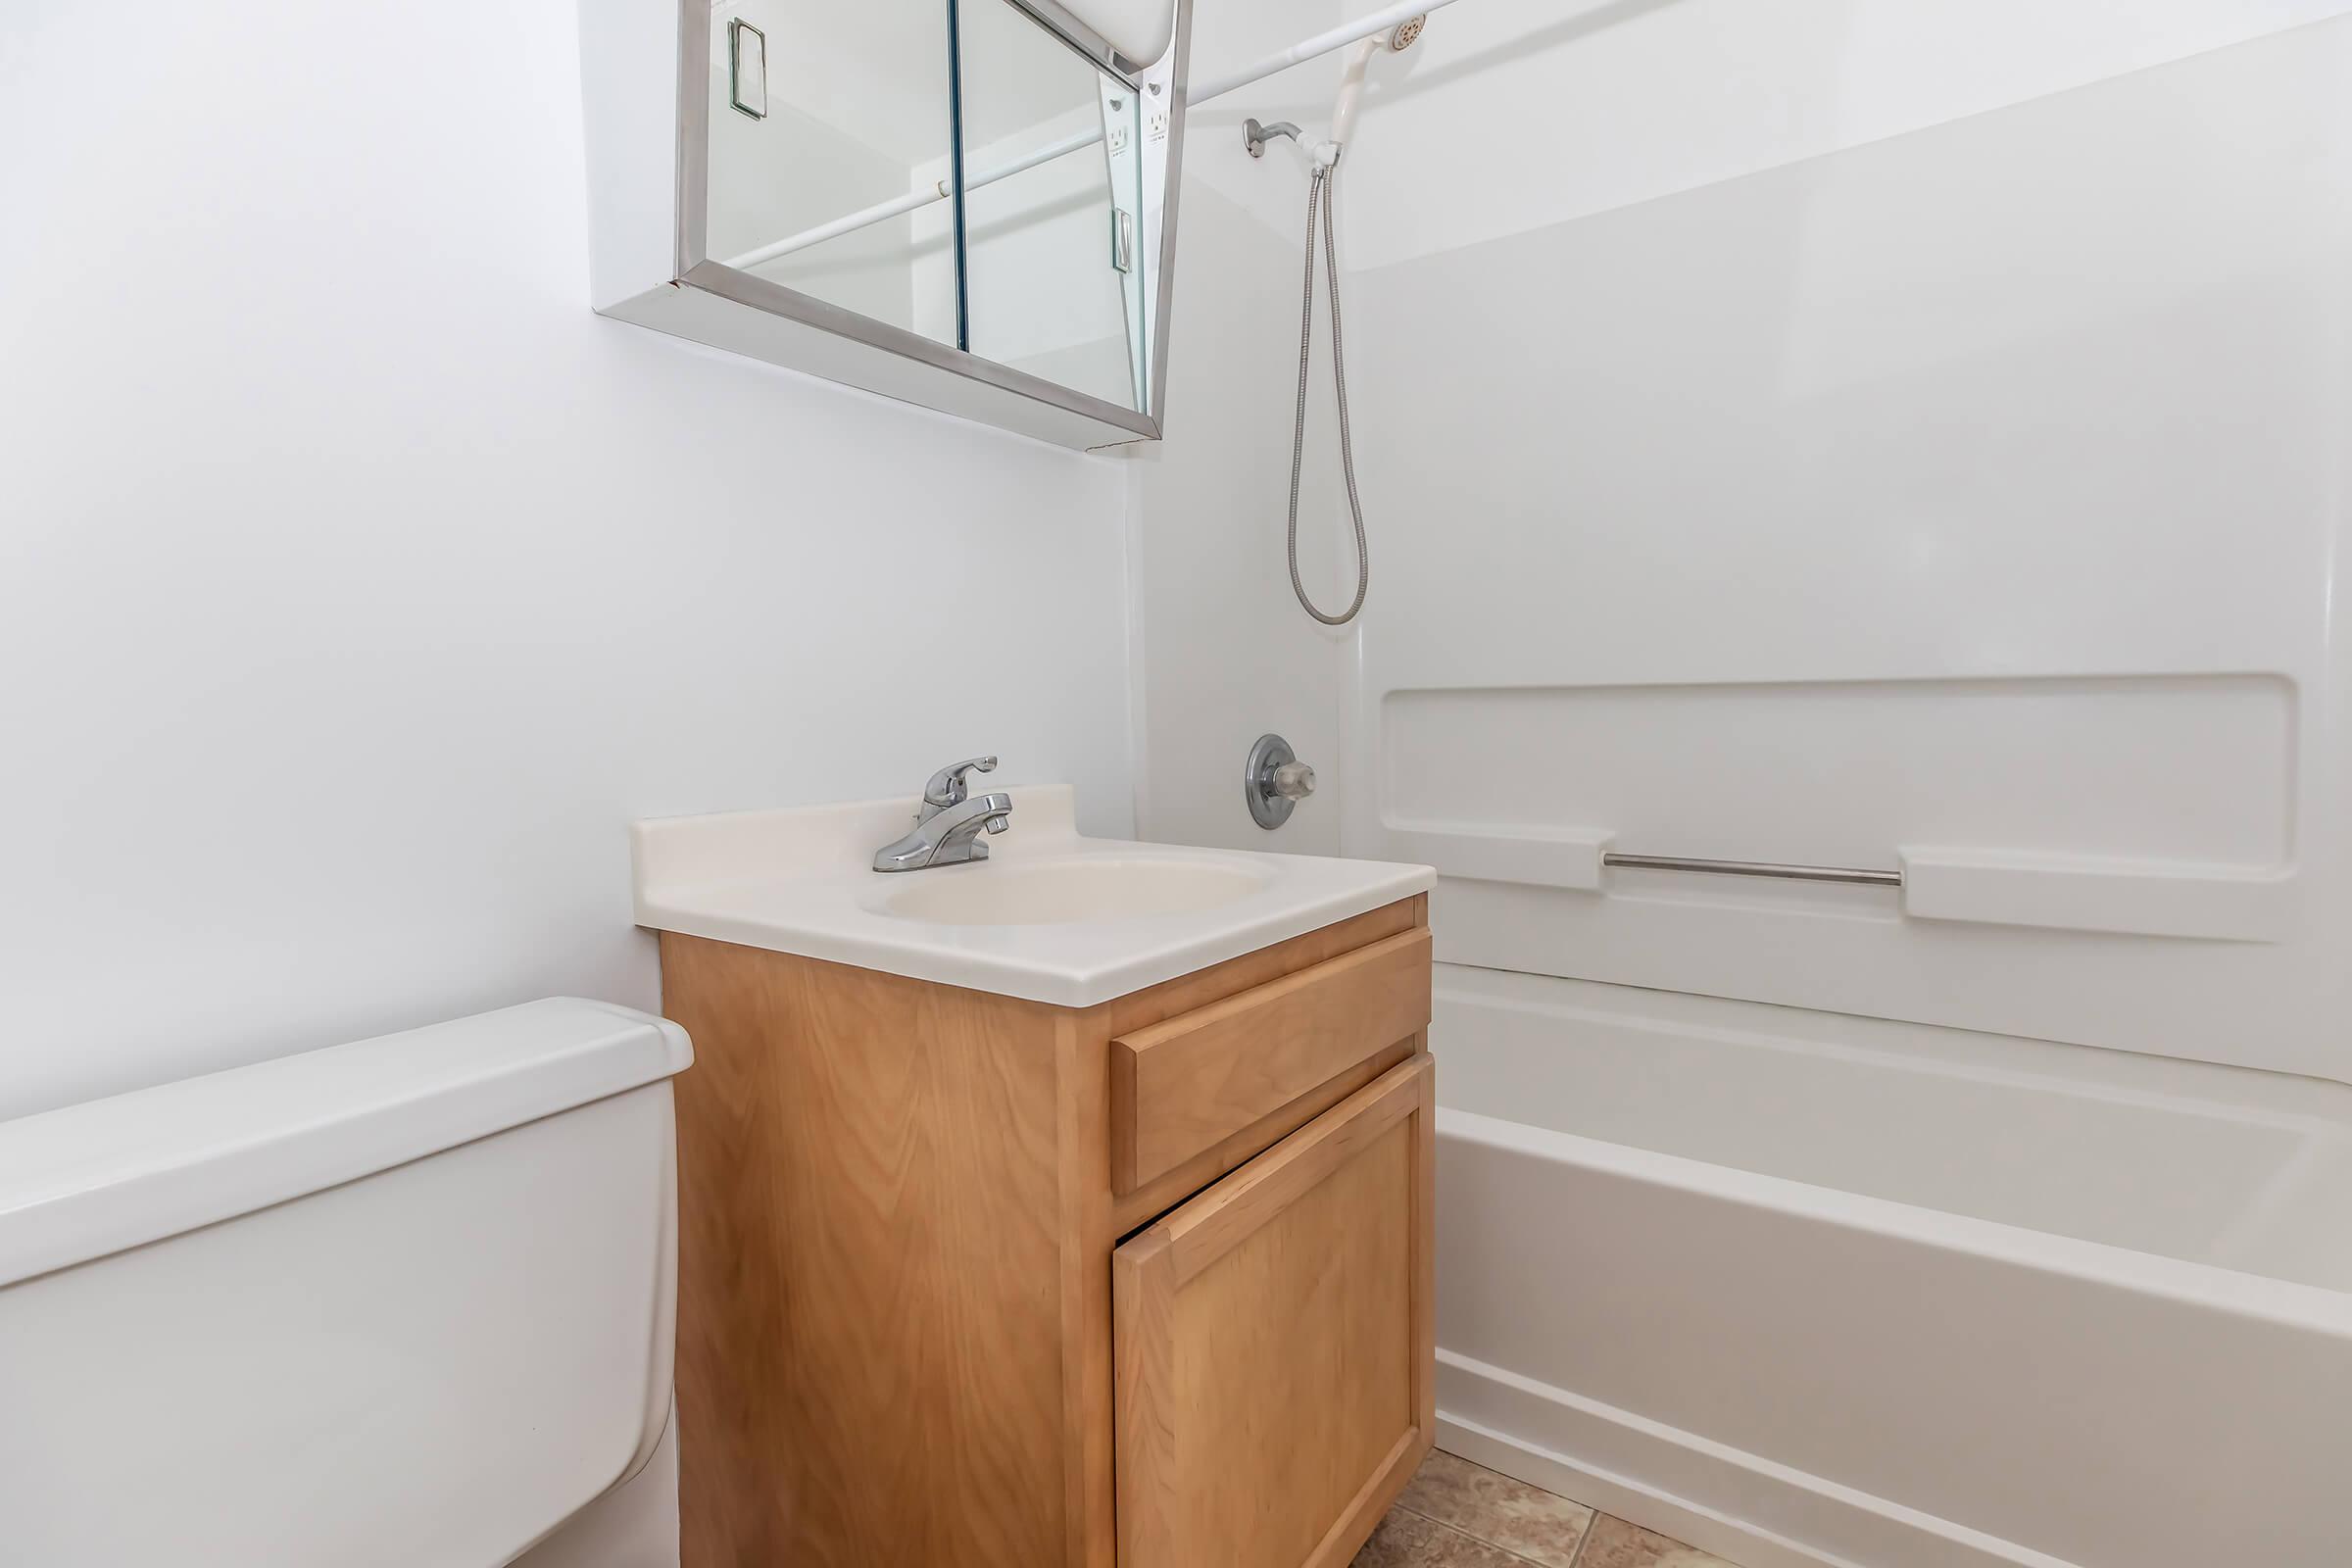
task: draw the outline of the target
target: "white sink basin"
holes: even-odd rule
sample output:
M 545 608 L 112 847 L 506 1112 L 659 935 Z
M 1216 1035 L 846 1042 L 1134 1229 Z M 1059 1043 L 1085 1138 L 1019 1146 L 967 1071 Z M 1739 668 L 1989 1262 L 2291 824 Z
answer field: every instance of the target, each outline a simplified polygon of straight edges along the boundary
M 905 833 L 912 804 L 906 799 L 640 821 L 633 828 L 636 918 L 642 926 L 1064 1006 L 1091 1006 L 1431 889 L 1435 874 L 1424 866 L 1097 839 L 1077 833 L 1073 793 L 1066 785 L 1012 787 L 1011 829 L 989 840 L 990 860 L 890 874 L 871 870 L 874 850 Z
M 1029 926 L 1202 912 L 1229 905 L 1266 887 L 1270 873 L 1210 860 L 1114 856 L 1092 856 L 1061 859 L 999 860 L 924 873 L 899 873 L 911 884 L 888 897 L 879 907 L 896 917 L 953 925 Z

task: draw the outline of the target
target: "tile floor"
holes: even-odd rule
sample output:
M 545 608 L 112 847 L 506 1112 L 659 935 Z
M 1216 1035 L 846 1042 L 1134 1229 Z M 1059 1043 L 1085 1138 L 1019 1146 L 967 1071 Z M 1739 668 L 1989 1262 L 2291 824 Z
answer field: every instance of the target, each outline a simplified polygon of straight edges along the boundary
M 1722 1559 L 1441 1451 L 1433 1451 L 1355 1560 L 1354 1568 L 1734 1568 Z

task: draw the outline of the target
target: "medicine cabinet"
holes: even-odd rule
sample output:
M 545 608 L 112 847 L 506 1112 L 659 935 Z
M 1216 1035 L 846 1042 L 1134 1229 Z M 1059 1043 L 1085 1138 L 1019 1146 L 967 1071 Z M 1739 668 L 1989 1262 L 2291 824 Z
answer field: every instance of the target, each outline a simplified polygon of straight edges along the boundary
M 603 314 L 896 398 L 1078 448 L 1152 439 L 1159 435 L 1191 0 L 1092 0 L 1091 8 L 1023 0 L 581 0 L 595 306 Z

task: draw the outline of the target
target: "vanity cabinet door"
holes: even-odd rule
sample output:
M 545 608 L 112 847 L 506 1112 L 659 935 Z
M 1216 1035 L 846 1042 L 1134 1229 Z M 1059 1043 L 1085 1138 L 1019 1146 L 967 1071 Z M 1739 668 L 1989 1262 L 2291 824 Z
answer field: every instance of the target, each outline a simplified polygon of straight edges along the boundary
M 1434 1061 L 1419 1054 L 1131 1239 L 1113 1254 L 1117 1506 L 1120 1568 L 1345 1568 L 1432 1445 L 1434 1413 L 1433 1258 Z

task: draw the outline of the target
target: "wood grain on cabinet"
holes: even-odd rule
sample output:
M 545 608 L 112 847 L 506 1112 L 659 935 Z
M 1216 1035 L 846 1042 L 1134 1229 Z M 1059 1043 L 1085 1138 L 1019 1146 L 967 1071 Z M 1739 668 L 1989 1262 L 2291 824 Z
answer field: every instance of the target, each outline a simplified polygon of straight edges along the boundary
M 1426 1055 L 1391 1071 L 1247 1167 L 1130 1240 L 1114 1253 L 1119 1568 L 1340 1568 L 1354 1555 L 1430 1446 L 1434 1431 L 1433 1065 Z
M 698 1066 L 679 1079 L 681 1243 L 677 1376 L 684 1568 L 1116 1568 L 1111 1252 L 1121 1236 L 1246 1162 L 1424 1047 L 1416 1031 L 1120 1197 L 1111 1190 L 1110 1041 L 1423 925 L 1426 900 L 1413 898 L 1089 1009 L 1060 1008 L 706 939 L 662 934 L 664 1009 L 695 1037 Z
M 1063 1054 L 1051 1008 L 738 946 L 664 935 L 664 984 L 671 1014 L 698 1040 L 697 1069 L 678 1080 L 682 1233 L 678 1362 L 683 1543 L 696 1567 L 1071 1562 L 1071 1502 L 1086 1491 L 1082 1450 L 1068 1441 L 1087 1381 L 1065 1363 L 1064 1319 L 1084 1315 L 1086 1283 L 1059 1169 L 1065 1135 L 1056 1111 Z
M 1211 1004 L 1116 1037 L 1110 1050 L 1113 1191 L 1127 1194 L 1427 1027 L 1431 1010 L 1431 936 L 1425 927 L 1394 935 Z

